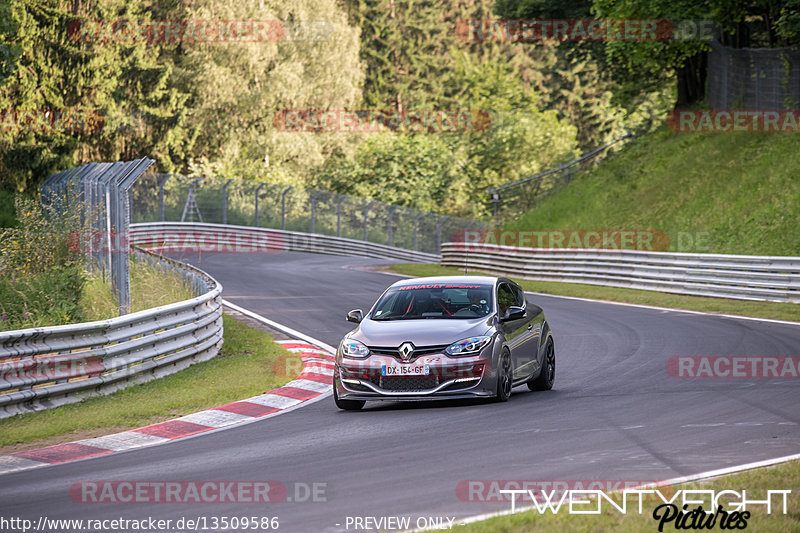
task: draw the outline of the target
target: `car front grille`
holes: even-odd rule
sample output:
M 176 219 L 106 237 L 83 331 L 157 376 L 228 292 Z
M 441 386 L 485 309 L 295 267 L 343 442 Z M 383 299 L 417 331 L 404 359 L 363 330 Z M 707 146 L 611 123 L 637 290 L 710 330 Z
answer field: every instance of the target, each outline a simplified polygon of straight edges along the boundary
M 391 377 L 379 376 L 372 378 L 371 382 L 375 385 L 384 390 L 398 392 L 426 391 L 436 388 L 439 384 L 439 377 L 430 375 L 428 376 L 393 376 Z
M 433 346 L 425 346 L 415 347 L 415 348 L 409 361 L 413 361 L 421 356 L 433 354 L 441 353 L 450 345 L 437 345 Z M 368 347 L 371 353 L 379 355 L 387 355 L 393 357 L 399 361 L 404 361 L 400 356 L 398 347 Z

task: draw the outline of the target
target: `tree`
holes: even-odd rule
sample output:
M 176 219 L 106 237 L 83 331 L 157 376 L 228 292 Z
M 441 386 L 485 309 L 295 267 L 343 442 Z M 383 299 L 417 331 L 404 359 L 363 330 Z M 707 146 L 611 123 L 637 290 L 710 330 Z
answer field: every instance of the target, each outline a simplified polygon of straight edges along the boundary
M 387 202 L 459 216 L 479 216 L 488 214 L 487 187 L 509 182 L 567 161 L 576 155 L 576 130 L 554 110 L 541 110 L 539 93 L 523 82 L 517 68 L 502 61 L 502 51 L 494 50 L 491 54 L 478 58 L 466 51 L 454 52 L 452 74 L 441 92 L 461 107 L 484 113 L 491 119 L 487 123 L 456 133 L 377 133 L 370 136 L 357 150 L 354 158 L 332 158 L 321 172 L 317 187 L 331 188 L 337 192 L 380 199 Z
M 13 42 L 13 37 L 16 33 L 17 29 L 17 24 L 13 15 L 10 4 L 5 0 L 0 3 L 0 87 L 16 69 L 17 63 L 22 50 Z
M 518 43 L 518 47 L 527 47 L 532 50 L 543 49 L 548 50 L 544 79 L 539 88 L 544 98 L 543 106 L 555 108 L 578 128 L 578 142 L 585 150 L 618 138 L 627 130 L 651 129 L 654 124 L 653 117 L 663 115 L 668 108 L 665 102 L 669 94 L 667 87 L 668 77 L 664 72 L 644 74 L 643 70 L 632 70 L 616 61 L 609 61 L 604 42 L 561 42 L 544 40 L 533 43 Z M 572 0 L 565 2 L 554 0 L 496 0 L 495 15 L 508 19 L 592 19 L 592 0 Z
M 285 32 L 265 41 L 247 42 L 200 43 L 183 46 L 185 68 L 194 74 L 192 96 L 187 105 L 192 113 L 190 123 L 199 131 L 191 167 L 196 171 L 231 177 L 245 177 L 282 181 L 303 182 L 333 153 L 352 153 L 357 139 L 353 135 L 328 133 L 301 133 L 278 130 L 273 123 L 277 113 L 286 110 L 330 110 L 353 109 L 360 103 L 364 74 L 358 55 L 359 30 L 348 25 L 346 14 L 334 0 L 298 0 L 291 2 L 248 0 L 234 3 L 217 0 L 201 0 L 191 4 L 187 16 L 192 19 L 279 21 Z
M 712 22 L 715 28 L 716 37 L 725 45 L 740 48 L 762 46 L 786 46 L 800 41 L 800 35 L 790 29 L 797 12 L 797 3 L 790 4 L 777 0 L 705 0 L 698 2 L 687 0 L 633 0 L 623 3 L 612 0 L 594 0 L 593 11 L 596 16 L 608 18 L 640 18 L 682 20 L 700 19 Z M 684 107 L 704 99 L 707 70 L 707 36 L 701 38 L 648 43 L 616 42 L 607 43 L 606 50 L 610 61 L 623 66 L 631 73 L 644 71 L 648 75 L 674 71 L 677 84 L 677 94 L 676 107 Z
M 89 21 L 145 20 L 163 13 L 146 5 L 144 0 L 112 0 L 64 4 L 55 0 L 29 0 L 10 4 L 16 27 L 11 40 L 21 52 L 15 72 L 0 89 L 0 107 L 4 112 L 0 139 L 6 142 L 0 154 L 0 180 L 5 188 L 21 192 L 33 190 L 51 172 L 89 161 L 129 159 L 146 155 L 155 156 L 164 167 L 172 167 L 191 145 L 192 135 L 186 128 L 184 105 L 188 94 L 179 88 L 180 76 L 172 55 L 144 41 L 99 40 L 74 30 Z

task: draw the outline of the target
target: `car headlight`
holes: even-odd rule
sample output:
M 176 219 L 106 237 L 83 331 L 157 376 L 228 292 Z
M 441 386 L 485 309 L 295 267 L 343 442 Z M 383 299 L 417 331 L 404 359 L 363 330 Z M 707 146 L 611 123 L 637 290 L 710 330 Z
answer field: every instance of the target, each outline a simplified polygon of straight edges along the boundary
M 340 348 L 343 355 L 348 357 L 363 358 L 369 355 L 369 349 L 362 343 L 358 341 L 349 339 L 344 339 L 341 344 Z
M 492 341 L 492 336 L 482 336 L 480 337 L 472 337 L 460 340 L 452 344 L 445 349 L 445 353 L 450 356 L 471 355 L 476 354 Z

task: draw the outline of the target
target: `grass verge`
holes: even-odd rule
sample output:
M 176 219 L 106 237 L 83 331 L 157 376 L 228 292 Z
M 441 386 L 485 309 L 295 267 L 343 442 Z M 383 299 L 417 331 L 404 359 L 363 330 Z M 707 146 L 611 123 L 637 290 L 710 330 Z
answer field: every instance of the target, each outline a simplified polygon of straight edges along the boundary
M 565 188 L 540 201 L 528 212 L 516 219 L 507 221 L 506 229 L 531 230 L 572 230 L 631 229 L 664 231 L 671 236 L 669 251 L 792 256 L 800 255 L 800 182 L 797 178 L 796 154 L 800 145 L 800 137 L 781 133 L 675 133 L 665 126 L 660 130 L 637 139 L 596 167 L 575 179 Z M 681 235 L 703 236 L 700 246 L 695 238 L 682 239 Z
M 118 392 L 50 410 L 19 415 L 0 420 L 0 454 L 106 434 L 155 423 L 256 395 L 282 385 L 295 377 L 283 369 L 299 369 L 299 357 L 285 350 L 274 342 L 271 335 L 224 315 L 224 345 L 216 358 L 192 366 L 178 373 L 139 385 L 135 385 Z
M 636 304 L 698 311 L 710 313 L 716 313 L 794 321 L 800 321 L 800 305 L 788 303 L 762 302 L 674 294 L 652 291 L 567 283 L 514 279 L 524 288 L 529 291 L 564 296 L 569 296 Z M 462 275 L 464 270 L 433 264 L 405 263 L 392 265 L 391 271 L 401 274 L 415 276 Z
M 135 312 L 190 299 L 195 296 L 191 288 L 180 273 L 172 270 L 164 270 L 156 266 L 131 258 L 130 266 L 131 312 Z M 118 304 L 108 285 L 100 275 L 93 275 L 88 277 L 81 296 L 80 303 L 86 321 L 101 320 L 118 316 Z
M 752 515 L 746 520 L 747 530 L 770 533 L 800 531 L 800 493 L 797 489 L 797 481 L 800 477 L 800 460 L 730 475 L 703 482 L 690 483 L 661 488 L 662 493 L 669 499 L 679 490 L 731 490 L 739 492 L 747 490 L 747 500 L 765 500 L 768 490 L 793 490 L 787 499 L 787 514 L 783 514 L 782 502 L 777 495 L 773 495 L 773 505 L 771 514 L 767 514 L 766 505 L 749 505 L 747 509 Z M 516 514 L 494 518 L 457 528 L 461 533 L 531 533 L 556 531 L 585 532 L 607 532 L 624 533 L 646 531 L 659 531 L 659 520 L 653 519 L 653 512 L 661 502 L 645 501 L 640 515 L 634 498 L 629 496 L 628 513 L 623 515 L 604 500 L 601 514 L 570 515 L 567 507 L 563 507 L 555 514 L 548 510 L 542 515 L 536 509 Z M 734 510 L 734 501 L 741 500 L 740 496 L 723 495 L 719 502 L 730 511 Z M 529 497 L 524 500 L 518 495 L 517 505 L 529 507 L 532 503 Z M 676 531 L 675 521 L 664 523 L 663 531 Z M 575 508 L 584 510 L 597 509 L 593 505 L 585 505 Z M 711 530 L 722 530 L 718 516 L 716 524 Z M 687 495 L 689 500 L 700 499 L 697 494 Z M 677 501 L 682 503 L 682 495 L 677 495 Z M 688 509 L 695 509 L 698 505 L 690 505 Z M 704 500 L 708 502 L 709 498 L 705 495 Z M 703 508 L 709 509 L 707 502 Z M 663 516 L 663 508 L 658 515 Z

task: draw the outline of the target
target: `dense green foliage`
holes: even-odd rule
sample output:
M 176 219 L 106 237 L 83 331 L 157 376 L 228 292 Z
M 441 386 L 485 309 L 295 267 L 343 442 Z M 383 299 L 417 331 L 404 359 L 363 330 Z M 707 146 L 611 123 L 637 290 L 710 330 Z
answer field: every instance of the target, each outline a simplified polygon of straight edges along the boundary
M 12 225 L 7 209 L 10 193 L 34 194 L 42 180 L 53 171 L 92 161 L 154 157 L 158 171 L 326 188 L 455 215 L 484 215 L 489 207 L 485 190 L 570 160 L 578 153 L 621 137 L 628 130 L 653 131 L 675 104 L 700 99 L 704 84 L 704 43 L 696 40 L 661 42 L 525 42 L 470 38 L 468 21 L 504 18 L 631 18 L 710 19 L 719 26 L 723 42 L 737 46 L 778 46 L 798 42 L 798 3 L 773 0 L 672 0 L 619 2 L 615 0 L 457 0 L 441 3 L 412 0 L 194 0 L 90 0 L 64 3 L 59 0 L 1 0 L 0 9 L 0 197 L 3 225 Z M 349 111 L 361 109 L 389 112 L 429 111 L 484 111 L 490 118 L 486 128 L 452 133 L 293 131 L 281 127 L 278 119 L 285 111 Z M 170 21 L 218 23 L 220 39 L 167 38 Z M 269 38 L 223 37 L 223 21 L 266 21 L 278 24 Z M 120 38 L 119 27 L 152 27 L 148 38 Z
M 67 4 L 53 0 L 9 1 L 0 24 L 0 110 L 5 110 L 0 131 L 0 198 L 11 192 L 35 193 L 39 183 L 51 172 L 90 161 L 154 157 L 161 171 L 225 178 L 233 177 L 318 187 L 454 214 L 481 215 L 487 208 L 485 189 L 571 159 L 579 151 L 622 135 L 626 129 L 649 129 L 669 106 L 671 95 L 663 83 L 629 106 L 614 101 L 599 63 L 581 55 L 562 54 L 553 43 L 472 42 L 455 30 L 463 21 L 496 17 L 494 0 L 431 3 L 414 0 L 316 0 L 224 2 L 220 0 L 195 1 L 95 0 Z M 488 128 L 456 133 L 339 132 L 313 133 L 281 130 L 274 120 L 284 110 L 486 111 L 492 119 Z M 163 21 L 280 21 L 286 32 L 276 39 L 209 42 L 113 38 L 121 20 L 163 28 Z M 65 114 L 74 119 L 65 126 L 52 117 Z
M 179 13 L 160 5 L 152 9 L 143 1 L 108 0 L 101 2 L 71 3 L 67 9 L 63 3 L 48 0 L 16 1 L 11 2 L 11 14 L 15 32 L 3 27 L 3 43 L 21 49 L 18 65 L 0 89 L 0 109 L 6 112 L 0 138 L 5 147 L 0 151 L 0 180 L 6 190 L 30 191 L 51 172 L 88 161 L 127 159 L 147 155 L 155 156 L 165 168 L 170 168 L 184 156 L 192 144 L 191 128 L 186 124 L 186 104 L 190 94 L 175 56 L 166 48 L 148 46 L 147 41 L 94 43 L 77 41 L 70 33 L 70 25 L 88 19 L 168 17 Z M 61 124 L 54 116 L 60 113 L 71 118 Z
M 352 107 L 359 102 L 363 75 L 358 59 L 358 30 L 349 26 L 335 0 L 310 0 L 264 6 L 264 2 L 157 2 L 106 0 L 64 4 L 53 0 L 11 1 L 9 22 L 0 25 L 0 50 L 21 49 L 18 65 L 0 53 L 4 73 L 14 71 L 0 86 L 0 110 L 6 111 L 0 134 L 0 183 L 5 191 L 32 191 L 51 172 L 89 161 L 129 159 L 145 156 L 156 158 L 160 171 L 193 170 L 260 177 L 265 174 L 264 159 L 268 154 L 276 169 L 302 178 L 331 152 L 351 140 L 277 133 L 272 126 L 272 114 L 282 108 Z M 73 28 L 93 21 L 236 20 L 318 20 L 325 20 L 330 30 L 320 41 L 293 35 L 284 39 L 253 42 L 169 42 L 165 39 L 104 39 L 90 32 L 87 39 Z M 56 127 L 51 116 L 44 118 L 46 112 L 87 113 L 92 119 L 89 124 Z M 31 126 L 30 116 L 42 119 Z
M 643 95 L 656 89 L 666 81 L 675 81 L 677 93 L 676 105 L 683 106 L 703 101 L 707 68 L 706 53 L 709 49 L 707 38 L 712 35 L 726 45 L 736 47 L 779 47 L 800 43 L 800 4 L 795 0 L 633 0 L 626 1 L 608 0 L 496 0 L 496 12 L 503 17 L 559 19 L 570 18 L 591 18 L 621 20 L 662 19 L 666 24 L 660 29 L 672 38 L 654 41 L 609 40 L 593 43 L 563 43 L 559 49 L 561 54 L 588 58 L 602 66 L 602 84 L 607 84 L 616 96 L 615 101 L 639 101 Z
M 75 264 L 64 266 L 58 265 L 34 276 L 19 278 L 0 276 L 0 331 L 28 327 L 57 325 L 83 321 L 83 315 L 79 300 L 85 279 L 82 266 Z
M 320 175 L 320 186 L 359 196 L 381 196 L 385 201 L 423 209 L 470 216 L 486 214 L 486 188 L 517 179 L 573 158 L 576 154 L 575 128 L 552 110 L 542 111 L 539 106 L 539 93 L 522 83 L 517 68 L 498 62 L 480 62 L 466 53 L 458 53 L 454 59 L 453 73 L 462 101 L 470 102 L 473 110 L 484 111 L 489 119 L 486 127 L 462 133 L 415 135 L 382 133 L 369 137 L 359 148 L 353 158 L 333 158 Z
M 85 281 L 85 275 L 80 255 L 69 247 L 70 238 L 80 227 L 80 219 L 75 209 L 62 216 L 51 208 L 43 210 L 32 200 L 19 197 L 15 201 L 16 216 L 19 221 L 18 227 L 5 229 L 0 234 L 0 331 L 25 327 L 54 325 L 80 321 L 84 316 L 79 302 Z

